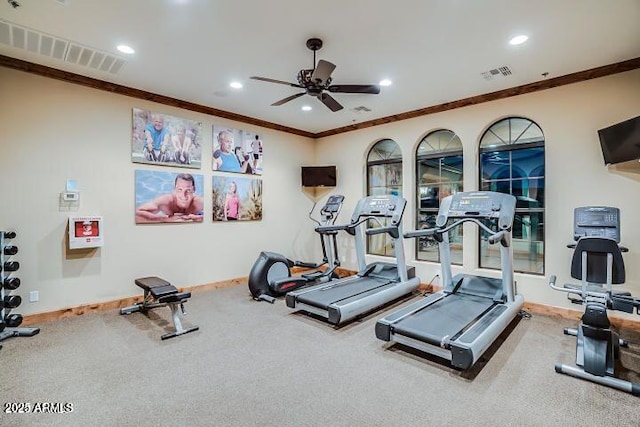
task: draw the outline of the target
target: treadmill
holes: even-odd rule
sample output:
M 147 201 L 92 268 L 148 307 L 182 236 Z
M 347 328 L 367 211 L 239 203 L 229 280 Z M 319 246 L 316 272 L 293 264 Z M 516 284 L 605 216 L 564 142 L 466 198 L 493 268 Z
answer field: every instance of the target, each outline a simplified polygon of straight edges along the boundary
M 415 268 L 406 266 L 402 236 L 402 218 L 407 201 L 401 197 L 393 195 L 378 195 L 365 197 L 358 202 L 351 217 L 349 224 L 320 226 L 315 229 L 319 232 L 345 231 L 355 237 L 355 245 L 359 271 L 355 275 L 287 293 L 285 299 L 287 306 L 293 309 L 301 310 L 321 316 L 333 324 L 339 325 L 415 291 L 419 285 L 419 278 L 415 277 Z M 366 265 L 365 252 L 365 235 L 383 234 L 388 233 L 393 239 L 396 263 L 376 262 Z M 379 227 L 366 228 L 369 221 L 378 222 Z M 388 218 L 390 225 L 382 224 L 381 218 Z
M 441 263 L 443 289 L 389 315 L 377 321 L 375 328 L 377 338 L 386 341 L 394 341 L 446 359 L 456 368 L 467 369 L 471 367 L 518 314 L 523 306 L 523 297 L 515 294 L 513 270 L 512 227 L 517 199 L 512 195 L 494 192 L 462 192 L 442 199 L 434 228 L 405 233 L 406 238 L 429 236 L 438 241 Z M 500 244 L 502 277 L 500 279 L 463 274 L 452 277 L 448 236 L 448 230 L 461 226 L 465 222 L 471 222 L 489 234 L 488 239 L 489 244 Z M 497 223 L 497 231 L 492 230 L 488 225 Z M 447 226 L 450 219 L 454 222 Z

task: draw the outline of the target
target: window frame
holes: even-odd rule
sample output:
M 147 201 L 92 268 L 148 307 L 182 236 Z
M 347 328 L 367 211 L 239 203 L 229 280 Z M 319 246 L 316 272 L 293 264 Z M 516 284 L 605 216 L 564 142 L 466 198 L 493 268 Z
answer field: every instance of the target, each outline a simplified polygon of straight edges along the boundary
M 382 138 L 375 142 L 371 147 L 367 153 L 366 160 L 366 196 L 373 195 L 371 190 L 370 167 L 374 166 L 395 165 L 400 165 L 400 177 L 399 184 L 395 186 L 398 190 L 399 195 L 403 197 L 404 186 L 403 179 L 403 156 L 399 144 L 394 140 L 390 138 Z M 389 140 L 395 144 L 395 148 L 391 153 L 397 152 L 400 155 L 393 157 L 391 156 L 386 159 L 369 160 L 376 147 L 379 144 L 384 143 L 388 143 Z M 365 253 L 368 255 L 388 257 L 394 257 L 395 253 L 392 251 L 389 253 L 379 253 L 371 252 L 371 240 L 376 237 L 380 238 L 380 236 L 384 237 L 385 242 L 389 241 L 392 238 L 386 234 L 382 235 L 376 236 L 366 236 L 365 249 Z M 391 187 L 387 186 L 385 181 L 385 187 L 375 187 L 380 188 L 390 189 Z M 387 248 L 388 244 L 385 243 L 384 248 Z M 372 222 L 369 226 L 375 226 Z
M 421 178 L 420 174 L 421 162 L 427 160 L 434 160 L 438 161 L 438 175 L 440 179 L 438 186 L 442 186 L 442 165 L 444 159 L 457 157 L 461 157 L 461 173 L 460 180 L 456 181 L 461 183 L 462 192 L 464 189 L 464 151 L 461 139 L 455 132 L 449 129 L 440 128 L 432 131 L 426 134 L 420 141 L 415 150 L 415 200 L 416 204 L 415 215 L 415 228 L 420 227 L 421 220 L 421 216 L 429 215 L 433 215 L 437 216 L 439 208 L 439 199 L 437 208 L 422 208 L 421 191 Z M 432 144 L 427 141 L 430 137 L 437 137 L 437 133 L 450 133 L 449 142 L 457 139 L 459 143 L 454 149 L 435 149 Z M 419 261 L 440 263 L 440 257 L 438 245 L 434 245 L 435 251 L 435 259 L 427 259 L 420 255 L 420 238 L 415 238 L 415 259 Z M 418 153 L 424 144 L 432 148 L 427 152 L 419 155 Z M 462 265 L 463 259 L 461 255 L 460 262 L 452 262 L 453 265 Z
M 546 221 L 546 200 L 545 196 L 546 184 L 546 149 L 545 145 L 546 139 L 542 128 L 534 121 L 528 118 L 519 116 L 511 116 L 496 121 L 487 128 L 480 138 L 478 146 L 478 187 L 482 192 L 487 182 L 495 182 L 499 180 L 493 179 L 484 180 L 484 171 L 483 154 L 495 152 L 509 152 L 509 178 L 503 180 L 509 182 L 509 194 L 513 194 L 513 184 L 514 180 L 513 173 L 515 163 L 512 158 L 511 153 L 518 151 L 535 148 L 542 148 L 542 175 L 520 177 L 523 179 L 537 179 L 543 181 L 542 192 L 543 190 L 541 207 L 516 207 L 515 215 L 521 217 L 525 214 L 542 215 L 541 264 L 541 272 L 529 270 L 517 269 L 514 261 L 514 271 L 520 273 L 544 276 L 546 268 L 546 229 L 544 225 Z M 511 130 L 511 123 L 509 123 L 509 138 L 507 142 L 491 130 L 506 120 L 525 120 L 529 122 L 528 126 L 513 141 Z M 518 143 L 518 139 L 527 132 L 531 126 L 536 126 L 540 134 L 540 139 L 536 141 Z M 477 242 L 478 259 L 477 264 L 479 268 L 494 270 L 499 270 L 499 267 L 483 265 L 482 260 L 482 233 L 478 233 Z M 489 132 L 502 141 L 503 145 L 492 147 L 483 147 L 482 144 L 485 137 Z M 533 243 L 530 236 L 529 243 Z

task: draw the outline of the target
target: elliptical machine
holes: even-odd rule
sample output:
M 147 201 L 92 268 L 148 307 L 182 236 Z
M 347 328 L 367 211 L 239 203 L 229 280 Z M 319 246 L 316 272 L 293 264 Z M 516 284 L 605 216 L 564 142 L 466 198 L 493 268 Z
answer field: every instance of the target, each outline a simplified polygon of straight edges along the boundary
M 253 299 L 274 303 L 275 297 L 284 295 L 288 292 L 310 284 L 316 284 L 331 280 L 338 277 L 335 271 L 340 264 L 338 256 L 336 235 L 338 231 L 322 231 L 317 228 L 315 230 L 320 236 L 323 254 L 322 262 L 314 263 L 299 261 L 293 261 L 278 253 L 262 251 L 250 271 L 248 285 Z M 321 221 L 312 216 L 316 203 L 309 213 L 309 218 L 316 223 L 319 227 L 333 225 L 339 214 L 344 199 L 343 195 L 331 195 L 320 211 Z M 312 269 L 318 269 L 327 264 L 327 269 L 314 271 L 297 276 L 291 276 L 291 268 L 295 266 Z
M 633 298 L 629 292 L 613 292 L 612 285 L 625 283 L 625 268 L 621 252 L 627 252 L 626 248 L 619 246 L 620 238 L 619 209 L 610 207 L 583 207 L 574 209 L 574 237 L 578 244 L 569 244 L 568 248 L 575 248 L 571 264 L 571 277 L 580 280 L 580 285 L 566 284 L 562 287 L 556 286 L 556 275 L 551 276 L 549 285 L 552 289 L 568 293 L 568 297 L 572 303 L 587 305 L 577 329 L 565 328 L 564 334 L 576 336 L 576 366 L 572 366 L 556 363 L 555 368 L 556 372 L 565 374 L 614 388 L 640 396 L 640 384 L 615 378 L 616 361 L 619 357 L 620 347 L 627 347 L 629 343 L 619 338 L 607 315 L 607 309 L 620 311 L 640 314 L 640 300 Z

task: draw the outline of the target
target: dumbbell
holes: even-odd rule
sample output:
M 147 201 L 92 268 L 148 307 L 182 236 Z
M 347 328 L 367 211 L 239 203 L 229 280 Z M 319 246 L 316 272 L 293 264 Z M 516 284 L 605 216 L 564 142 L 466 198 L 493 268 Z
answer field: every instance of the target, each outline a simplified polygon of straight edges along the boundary
M 18 253 L 18 246 L 8 245 L 4 247 L 4 254 L 9 256 L 14 255 Z
M 6 231 L 8 232 L 4 232 L 4 238 L 8 239 L 12 239 L 16 237 L 16 233 L 12 231 Z
M 5 278 L 2 284 L 6 290 L 14 290 L 18 288 L 20 286 L 21 282 L 19 278 L 17 277 L 7 277 L 9 278 Z
M 0 303 L 0 304 L 6 308 L 11 309 L 18 307 L 21 304 L 22 300 L 20 296 L 18 295 L 9 295 L 4 297 L 4 298 Z
M 10 314 L 5 316 L 4 321 L 5 322 L 7 327 L 17 327 L 21 324 L 23 320 L 23 316 L 20 314 Z
M 4 270 L 9 272 L 16 271 L 20 268 L 19 262 L 15 261 L 6 261 L 4 264 Z

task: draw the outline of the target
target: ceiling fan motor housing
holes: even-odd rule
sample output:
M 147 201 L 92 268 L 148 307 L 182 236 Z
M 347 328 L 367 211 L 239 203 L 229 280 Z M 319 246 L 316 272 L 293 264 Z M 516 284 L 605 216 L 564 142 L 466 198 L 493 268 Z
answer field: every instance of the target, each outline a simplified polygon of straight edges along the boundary
M 326 88 L 330 84 L 332 80 L 330 77 L 326 79 L 324 85 L 317 81 L 315 83 L 312 79 L 313 74 L 315 69 L 304 69 L 299 71 L 297 78 L 298 83 L 308 89 L 311 86 L 316 86 L 320 88 Z

